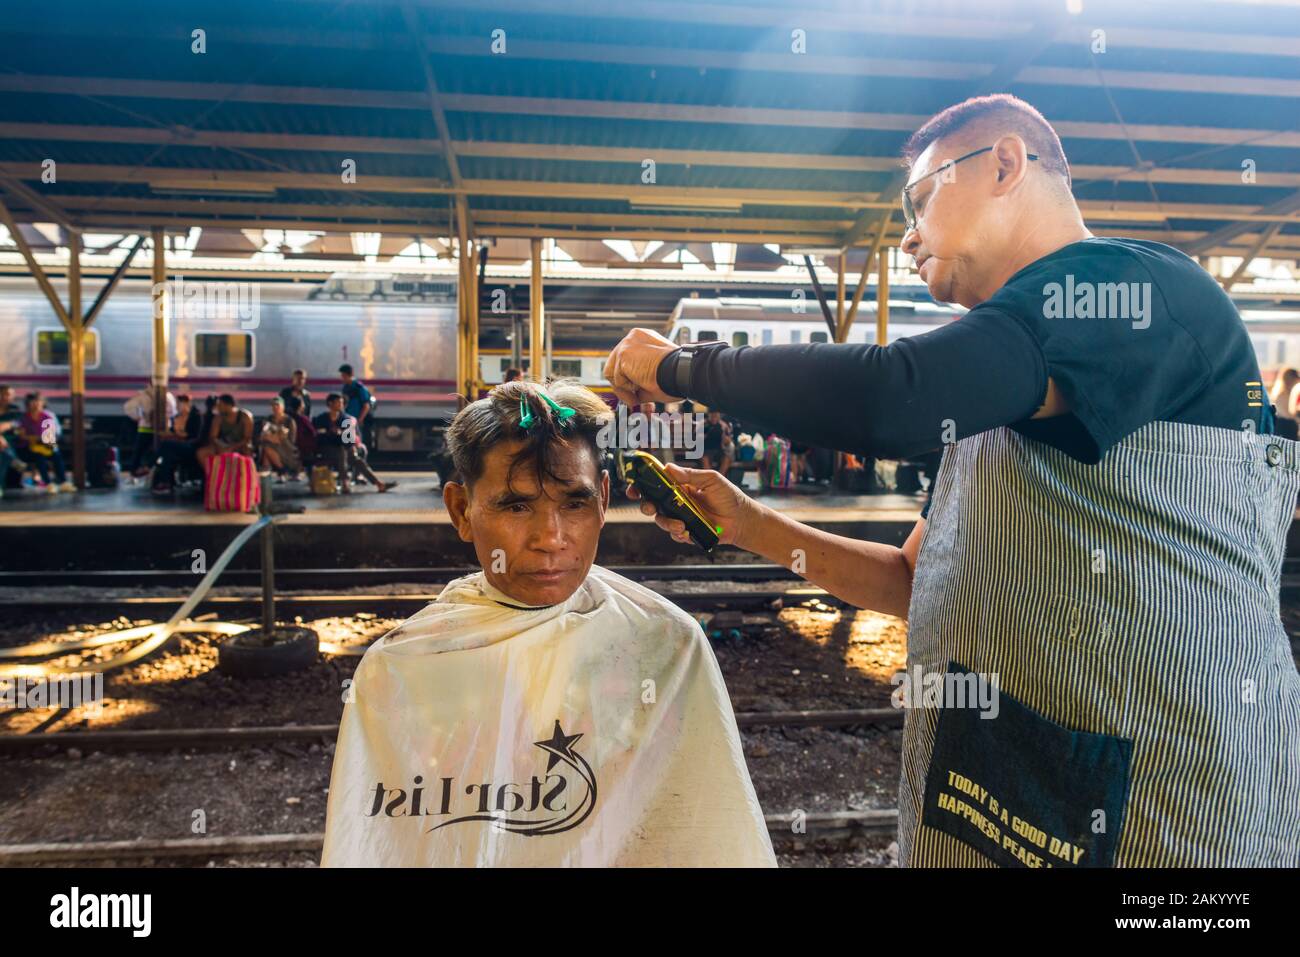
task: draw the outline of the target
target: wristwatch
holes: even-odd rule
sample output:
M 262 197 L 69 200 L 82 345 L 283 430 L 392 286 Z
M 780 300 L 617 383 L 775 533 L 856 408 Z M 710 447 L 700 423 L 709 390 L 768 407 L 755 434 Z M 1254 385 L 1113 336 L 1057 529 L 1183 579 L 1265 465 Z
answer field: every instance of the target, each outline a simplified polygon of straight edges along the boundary
M 712 349 L 727 347 L 723 340 L 710 340 L 706 341 L 685 343 L 673 354 L 676 358 L 673 378 L 674 386 L 671 394 L 685 398 L 691 394 L 692 371 L 693 361 L 697 354 Z

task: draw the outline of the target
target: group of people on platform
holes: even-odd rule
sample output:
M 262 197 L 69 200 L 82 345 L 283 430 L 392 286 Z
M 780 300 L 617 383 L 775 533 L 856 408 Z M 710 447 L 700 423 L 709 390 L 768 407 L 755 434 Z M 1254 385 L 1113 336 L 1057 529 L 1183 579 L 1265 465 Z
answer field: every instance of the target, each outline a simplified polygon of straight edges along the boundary
M 136 426 L 123 470 L 140 479 L 147 477 L 154 493 L 169 494 L 180 478 L 202 482 L 210 459 L 227 451 L 247 456 L 282 481 L 301 479 L 304 469 L 320 463 L 338 472 L 341 491 L 350 492 L 354 473 L 384 493 L 397 483 L 381 481 L 366 462 L 375 399 L 347 364 L 340 367 L 341 386 L 326 397 L 326 408 L 312 418 L 312 399 L 303 370 L 294 370 L 291 383 L 271 399 L 269 413 L 258 428 L 251 413 L 230 394 L 208 396 L 201 410 L 188 395 L 165 394 L 165 423 L 161 436 L 155 436 L 155 391 L 148 384 L 123 405 Z M 39 391 L 28 393 L 18 405 L 12 385 L 0 384 L 0 498 L 6 488 L 27 484 L 50 493 L 75 491 L 60 444 L 63 428 Z
M 128 467 L 136 477 L 152 474 L 151 489 L 157 495 L 170 494 L 182 474 L 202 478 L 214 457 L 231 452 L 254 460 L 261 472 L 275 475 L 277 482 L 302 480 L 305 469 L 321 464 L 337 472 L 339 491 L 349 494 L 354 480 L 371 482 L 379 492 L 386 492 L 398 483 L 381 481 L 367 462 L 374 398 L 347 363 L 338 368 L 342 381 L 339 391 L 327 394 L 325 408 L 312 417 L 312 397 L 304 369 L 293 370 L 291 382 L 270 400 L 268 415 L 260 422 L 229 393 L 207 397 L 203 413 L 196 409 L 189 395 L 168 396 L 168 425 L 154 453 L 154 391 L 148 386 L 126 403 L 126 411 L 137 420 L 136 451 Z

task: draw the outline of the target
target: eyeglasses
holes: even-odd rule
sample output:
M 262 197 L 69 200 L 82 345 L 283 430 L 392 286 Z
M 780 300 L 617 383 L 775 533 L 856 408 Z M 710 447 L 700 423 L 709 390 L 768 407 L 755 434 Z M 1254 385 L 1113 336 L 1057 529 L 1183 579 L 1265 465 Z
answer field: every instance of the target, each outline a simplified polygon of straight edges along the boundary
M 902 204 L 905 221 L 908 229 L 915 229 L 917 220 L 915 208 L 911 197 L 910 192 L 916 185 L 933 176 L 939 174 L 965 160 L 993 150 L 994 146 L 988 146 L 966 154 L 954 160 L 947 161 L 931 172 L 904 186 L 901 192 Z M 1027 158 L 1032 161 L 1039 159 L 1037 154 L 1027 153 Z

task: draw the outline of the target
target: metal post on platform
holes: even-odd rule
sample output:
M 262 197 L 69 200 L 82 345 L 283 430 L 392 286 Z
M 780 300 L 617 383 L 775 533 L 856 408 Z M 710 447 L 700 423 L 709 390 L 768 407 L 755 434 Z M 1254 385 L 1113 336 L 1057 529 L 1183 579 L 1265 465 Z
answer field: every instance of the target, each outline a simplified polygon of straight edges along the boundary
M 68 316 L 70 404 L 73 454 L 73 480 L 77 489 L 87 488 L 85 405 L 85 351 L 86 333 L 82 315 L 81 255 L 82 239 L 80 232 L 73 230 L 68 233 L 69 249 L 68 284 L 69 293 Z
M 841 248 L 837 257 L 837 284 L 836 307 L 836 325 L 835 329 L 836 341 L 840 341 L 840 330 L 844 329 L 846 305 L 845 301 L 846 291 L 846 260 L 848 248 Z
M 155 451 L 161 446 L 163 434 L 168 431 L 170 424 L 167 419 L 168 355 L 166 314 L 168 309 L 166 278 L 165 234 L 163 227 L 153 227 L 151 231 L 153 251 L 152 278 L 152 368 L 151 381 L 153 389 L 154 407 L 153 422 Z
M 888 344 L 889 302 L 889 250 L 883 247 L 879 249 L 876 327 L 876 343 L 882 346 Z
M 275 594 L 274 583 L 275 569 L 273 532 L 275 524 L 268 524 L 262 529 L 261 536 L 262 608 L 262 630 L 264 635 L 269 637 L 275 631 Z M 272 510 L 273 484 L 272 475 L 261 476 L 261 502 L 259 508 L 261 514 L 270 516 Z
M 529 375 L 535 381 L 544 381 L 545 318 L 544 311 L 544 294 L 542 272 L 542 239 L 533 238 L 530 245 L 531 259 L 530 294 Z
M 523 324 L 521 318 L 516 314 L 512 314 L 511 323 L 511 368 L 520 369 L 522 365 L 522 352 Z

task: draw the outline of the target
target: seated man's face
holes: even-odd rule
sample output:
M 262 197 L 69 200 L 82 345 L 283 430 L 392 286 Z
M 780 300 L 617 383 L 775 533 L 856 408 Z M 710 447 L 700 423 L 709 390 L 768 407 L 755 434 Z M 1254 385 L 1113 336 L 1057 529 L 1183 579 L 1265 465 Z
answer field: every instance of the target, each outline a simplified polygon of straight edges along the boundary
M 510 486 L 506 482 L 511 459 L 524 444 L 520 441 L 498 443 L 485 454 L 481 473 L 470 488 L 451 481 L 444 486 L 443 499 L 463 541 L 471 541 L 489 583 L 523 605 L 550 605 L 565 601 L 584 582 L 595 557 L 609 499 L 609 475 L 601 470 L 590 448 L 580 440 L 555 446 L 553 469 L 562 482 L 546 477 L 544 486 L 539 489 L 536 463 L 525 461 L 516 468 Z

